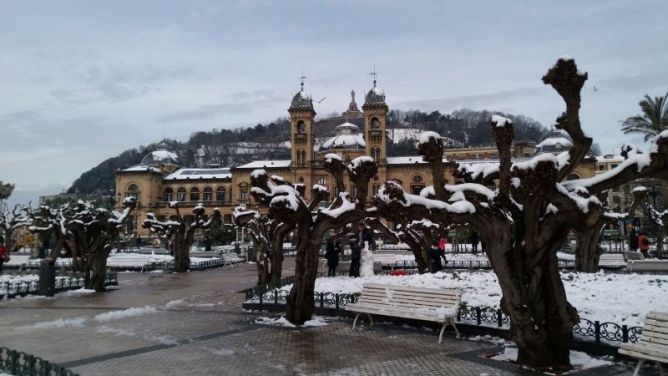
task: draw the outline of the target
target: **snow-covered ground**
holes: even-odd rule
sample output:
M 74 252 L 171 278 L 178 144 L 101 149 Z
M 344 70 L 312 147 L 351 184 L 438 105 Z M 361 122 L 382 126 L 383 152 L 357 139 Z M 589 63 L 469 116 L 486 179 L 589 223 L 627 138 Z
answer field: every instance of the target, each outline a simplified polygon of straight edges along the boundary
M 561 272 L 562 278 L 569 301 L 577 308 L 581 317 L 594 321 L 611 322 L 633 326 L 640 326 L 649 310 L 668 311 L 668 275 L 626 274 Z M 318 278 L 315 285 L 315 292 L 348 293 L 360 293 L 364 283 L 375 283 L 434 288 L 455 288 L 463 290 L 462 301 L 470 306 L 498 307 L 501 296 L 501 292 L 496 275 L 490 271 L 456 271 L 431 274 L 396 276 L 379 275 L 361 278 L 342 277 Z M 289 291 L 291 284 L 281 288 Z
M 157 263 L 166 263 L 173 262 L 174 256 L 157 254 L 125 253 L 112 253 L 107 260 L 107 266 L 117 268 L 138 268 L 147 267 Z M 8 265 L 13 265 L 18 266 L 26 264 L 34 264 L 36 267 L 39 263 L 39 259 L 29 259 L 30 255 L 12 255 Z M 195 266 L 200 263 L 215 260 L 220 260 L 220 257 L 191 257 L 191 265 Z M 56 262 L 56 266 L 71 266 L 72 262 L 72 258 L 59 258 Z

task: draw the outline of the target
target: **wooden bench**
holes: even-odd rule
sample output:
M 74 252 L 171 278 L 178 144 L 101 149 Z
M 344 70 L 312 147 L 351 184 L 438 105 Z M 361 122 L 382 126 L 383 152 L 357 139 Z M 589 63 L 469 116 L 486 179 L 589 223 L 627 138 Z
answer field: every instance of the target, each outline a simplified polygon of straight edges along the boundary
M 604 253 L 600 255 L 599 262 L 599 267 L 604 268 L 623 268 L 627 266 L 626 261 L 622 253 Z
M 357 312 L 352 329 L 354 329 L 361 314 L 365 314 L 369 317 L 370 325 L 373 325 L 372 314 L 442 323 L 439 339 L 439 343 L 442 343 L 443 334 L 448 325 L 452 325 L 459 339 L 460 335 L 454 321 L 461 301 L 461 291 L 453 289 L 441 289 L 421 288 L 376 284 L 365 284 L 358 302 L 346 305 L 347 311 Z
M 668 272 L 668 260 L 631 260 L 627 261 L 627 271 L 634 272 Z
M 642 364 L 647 360 L 656 362 L 659 368 L 661 376 L 663 372 L 661 363 L 668 363 L 668 312 L 649 312 L 646 316 L 639 343 L 628 343 L 622 344 L 618 351 L 622 354 L 639 359 L 637 366 L 633 375 L 638 376 Z
M 632 260 L 642 260 L 645 258 L 644 257 L 641 252 L 624 251 L 623 253 L 625 258 L 627 261 Z

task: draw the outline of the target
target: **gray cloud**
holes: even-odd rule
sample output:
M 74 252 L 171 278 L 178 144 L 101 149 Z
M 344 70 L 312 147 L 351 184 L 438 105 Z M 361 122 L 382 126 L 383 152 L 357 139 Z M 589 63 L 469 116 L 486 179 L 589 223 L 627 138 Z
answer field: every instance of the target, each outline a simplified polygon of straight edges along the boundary
M 419 108 L 426 111 L 439 109 L 440 110 L 446 110 L 464 107 L 477 107 L 496 104 L 502 102 L 514 99 L 526 98 L 545 93 L 545 87 L 526 87 L 516 89 L 500 91 L 486 94 L 471 95 L 448 98 L 432 99 L 425 99 L 399 102 L 394 104 L 397 107 L 405 109 L 412 109 Z
M 269 106 L 285 102 L 287 98 L 276 95 L 274 91 L 265 89 L 266 90 L 258 90 L 250 92 L 236 92 L 229 95 L 231 101 L 223 103 L 202 105 L 194 109 L 174 112 L 162 115 L 156 120 L 159 122 L 176 122 L 211 119 L 223 114 L 241 114 L 250 113 L 262 106 Z

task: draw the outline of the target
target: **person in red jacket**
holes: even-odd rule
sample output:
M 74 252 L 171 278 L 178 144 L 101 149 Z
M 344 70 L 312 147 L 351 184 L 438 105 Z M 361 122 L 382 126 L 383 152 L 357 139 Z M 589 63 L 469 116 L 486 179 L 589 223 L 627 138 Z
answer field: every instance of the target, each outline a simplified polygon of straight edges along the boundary
M 4 245 L 4 238 L 0 236 L 0 274 L 2 273 L 3 269 L 3 265 L 5 261 L 9 261 L 9 253 L 7 249 Z
M 646 233 L 642 232 L 640 232 L 638 236 L 638 247 L 640 251 L 644 257 L 648 257 L 649 248 L 650 244 L 649 238 L 647 237 Z

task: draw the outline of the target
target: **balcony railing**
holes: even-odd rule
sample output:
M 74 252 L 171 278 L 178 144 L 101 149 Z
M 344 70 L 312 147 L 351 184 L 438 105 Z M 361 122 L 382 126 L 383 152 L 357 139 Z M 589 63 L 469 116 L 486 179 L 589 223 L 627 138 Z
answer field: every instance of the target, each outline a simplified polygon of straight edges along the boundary
M 218 207 L 233 206 L 232 201 L 228 200 L 223 201 L 217 200 L 207 201 L 203 201 L 178 201 L 178 207 L 194 207 L 200 203 L 205 207 Z M 151 207 L 160 208 L 168 207 L 170 201 L 159 201 Z

